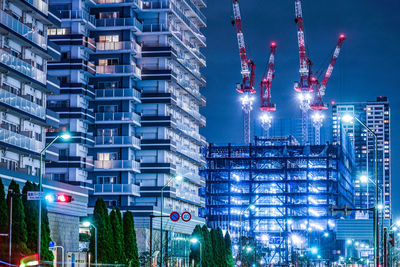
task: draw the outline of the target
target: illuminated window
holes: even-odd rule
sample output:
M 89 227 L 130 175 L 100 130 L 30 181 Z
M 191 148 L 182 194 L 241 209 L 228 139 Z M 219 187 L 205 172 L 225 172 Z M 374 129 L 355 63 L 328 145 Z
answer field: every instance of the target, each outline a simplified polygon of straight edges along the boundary
M 100 36 L 99 39 L 100 42 L 119 42 L 119 35 L 108 35 L 104 36 Z
M 52 29 L 48 29 L 48 35 L 66 35 L 68 33 L 68 29 L 66 28 L 54 28 Z

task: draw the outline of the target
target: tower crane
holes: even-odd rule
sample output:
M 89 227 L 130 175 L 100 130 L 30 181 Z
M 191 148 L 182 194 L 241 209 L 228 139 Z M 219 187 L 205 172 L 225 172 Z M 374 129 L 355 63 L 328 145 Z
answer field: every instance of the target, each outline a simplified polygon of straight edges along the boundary
M 236 26 L 236 30 L 240 56 L 241 66 L 242 83 L 237 85 L 237 91 L 242 95 L 240 99 L 241 99 L 242 109 L 244 113 L 244 143 L 250 143 L 251 135 L 250 115 L 253 108 L 254 96 L 253 98 L 252 94 L 256 93 L 255 86 L 255 64 L 252 59 L 248 59 L 246 51 L 246 46 L 244 38 L 241 15 L 240 12 L 239 0 L 233 0 L 234 25 Z
M 311 72 L 312 63 L 308 56 L 307 57 L 304 29 L 302 9 L 301 0 L 295 0 L 295 21 L 297 28 L 297 33 L 299 50 L 300 68 L 299 70 L 300 74 L 300 81 L 295 83 L 294 89 L 298 94 L 298 98 L 300 102 L 300 108 L 302 112 L 302 143 L 305 144 L 308 142 L 308 113 L 310 106 L 312 98 L 313 85 L 312 76 L 312 70 Z
M 331 76 L 336 62 L 340 53 L 343 43 L 346 39 L 345 34 L 340 34 L 335 50 L 329 65 L 325 74 L 325 77 L 320 84 L 316 79 L 315 84 L 314 97 L 312 105 L 310 105 L 310 109 L 313 110 L 312 118 L 313 122 L 313 126 L 315 130 L 315 141 L 316 145 L 320 145 L 320 130 L 323 124 L 324 117 L 322 111 L 327 109 L 327 106 L 323 102 L 322 98 L 325 94 L 326 88 Z
M 260 84 L 260 104 L 261 102 L 260 108 L 262 112 L 261 118 L 261 124 L 265 132 L 267 137 L 269 136 L 269 130 L 271 127 L 272 119 L 271 112 L 276 110 L 276 105 L 271 102 L 271 90 L 272 80 L 274 77 L 274 69 L 275 53 L 277 45 L 275 41 L 270 44 L 270 49 L 271 49 L 268 66 L 268 69 L 262 80 Z

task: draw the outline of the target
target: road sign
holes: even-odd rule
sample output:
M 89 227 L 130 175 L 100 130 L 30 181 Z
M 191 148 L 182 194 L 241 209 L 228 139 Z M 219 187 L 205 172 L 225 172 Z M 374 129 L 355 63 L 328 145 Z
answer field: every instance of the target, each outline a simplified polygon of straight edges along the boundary
M 170 217 L 171 220 L 175 222 L 177 222 L 180 218 L 180 214 L 177 212 L 171 212 Z
M 55 242 L 54 241 L 50 241 L 49 244 L 49 246 L 50 248 L 55 246 Z
M 191 215 L 189 212 L 186 211 L 182 213 L 181 218 L 184 222 L 188 222 L 190 221 L 192 216 Z
M 36 191 L 28 191 L 27 194 L 27 200 L 42 200 L 44 196 L 44 192 Z

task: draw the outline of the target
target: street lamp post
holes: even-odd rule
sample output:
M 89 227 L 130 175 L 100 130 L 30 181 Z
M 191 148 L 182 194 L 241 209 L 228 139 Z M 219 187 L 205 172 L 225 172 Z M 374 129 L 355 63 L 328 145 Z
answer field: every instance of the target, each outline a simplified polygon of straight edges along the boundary
M 162 188 L 161 191 L 161 211 L 160 222 L 161 220 L 160 232 L 161 236 L 160 237 L 160 252 L 161 262 L 160 266 L 163 267 L 164 256 L 163 253 L 163 215 L 164 197 L 164 190 L 174 179 L 178 181 L 179 181 L 183 180 L 183 176 L 179 175 L 177 176 L 172 176 Z
M 245 212 L 250 209 L 251 210 L 255 210 L 256 208 L 256 206 L 252 203 L 250 203 L 246 208 L 242 210 L 240 214 L 241 214 L 240 219 L 240 233 L 239 237 L 240 247 L 240 261 L 242 261 L 242 256 L 243 240 L 242 236 L 243 238 L 243 217 Z
M 83 226 L 86 227 L 93 227 L 95 231 L 95 264 L 97 267 L 97 227 L 95 225 L 88 221 L 84 222 L 83 221 Z
M 65 133 L 64 134 L 56 136 L 46 147 L 41 150 L 40 155 L 40 163 L 39 188 L 39 192 L 42 192 L 42 184 L 43 172 L 42 168 L 43 162 L 43 156 L 47 149 L 52 145 L 60 138 L 67 140 L 71 138 L 70 134 Z M 38 261 L 40 265 L 41 249 L 41 219 L 42 215 L 41 213 L 42 201 L 40 198 L 38 208 L 38 232 L 37 247 Z
M 200 254 L 200 267 L 202 267 L 202 249 L 201 242 L 198 240 L 200 239 L 198 239 L 194 237 L 195 238 L 190 239 L 190 242 L 193 244 L 197 244 L 197 243 L 199 244 Z
M 376 133 L 364 123 L 356 117 L 348 114 L 342 117 L 342 120 L 346 122 L 351 122 L 355 120 L 361 125 L 369 132 L 373 135 L 374 139 L 374 149 L 375 171 L 375 176 L 376 184 L 375 182 L 376 190 L 375 189 L 376 197 L 376 205 L 378 205 L 379 195 L 379 188 L 378 183 L 379 185 L 378 176 L 378 139 Z M 375 208 L 374 211 L 375 222 L 374 225 L 374 234 L 375 264 L 377 266 L 379 266 L 379 213 L 377 208 Z M 368 137 L 367 139 L 367 144 L 368 142 Z

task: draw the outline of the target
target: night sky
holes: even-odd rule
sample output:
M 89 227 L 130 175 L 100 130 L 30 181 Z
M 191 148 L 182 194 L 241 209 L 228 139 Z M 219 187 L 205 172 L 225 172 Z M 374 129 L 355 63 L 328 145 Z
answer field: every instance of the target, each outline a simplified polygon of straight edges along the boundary
M 324 102 L 337 101 L 361 101 L 374 100 L 379 95 L 388 96 L 391 104 L 392 164 L 392 195 L 394 218 L 400 217 L 400 194 L 396 193 L 400 185 L 398 175 L 400 168 L 400 133 L 400 80 L 400 0 L 303 0 L 303 9 L 305 36 L 311 59 L 314 63 L 314 70 L 326 70 L 340 33 L 345 33 L 347 38 L 328 87 Z M 208 27 L 205 31 L 208 46 L 203 51 L 207 57 L 207 68 L 203 71 L 207 79 L 207 86 L 203 93 L 207 99 L 207 106 L 201 111 L 207 117 L 207 127 L 202 130 L 208 141 L 213 143 L 242 142 L 243 134 L 242 114 L 238 94 L 235 89 L 235 84 L 241 81 L 239 57 L 235 29 L 231 23 L 233 15 L 231 0 L 209 0 L 205 13 L 208 19 Z M 276 118 L 300 118 L 301 115 L 293 88 L 293 82 L 299 79 L 299 65 L 297 40 L 293 0 L 241 0 L 241 9 L 246 43 L 250 53 L 257 65 L 257 85 L 263 75 L 269 56 L 269 44 L 272 40 L 277 42 L 275 77 L 272 87 L 272 97 L 277 106 Z M 258 102 L 252 115 L 258 116 Z M 331 114 L 327 110 L 326 115 Z

